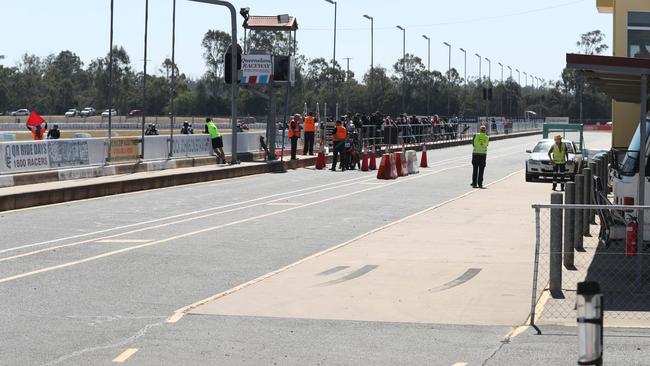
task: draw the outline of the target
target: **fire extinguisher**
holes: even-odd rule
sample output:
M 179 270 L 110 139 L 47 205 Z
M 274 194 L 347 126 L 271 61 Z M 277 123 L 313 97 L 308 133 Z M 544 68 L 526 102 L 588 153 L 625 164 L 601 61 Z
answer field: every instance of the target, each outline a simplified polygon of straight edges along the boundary
M 638 249 L 638 224 L 635 217 L 629 216 L 628 221 L 626 225 L 626 257 L 633 257 L 637 255 Z

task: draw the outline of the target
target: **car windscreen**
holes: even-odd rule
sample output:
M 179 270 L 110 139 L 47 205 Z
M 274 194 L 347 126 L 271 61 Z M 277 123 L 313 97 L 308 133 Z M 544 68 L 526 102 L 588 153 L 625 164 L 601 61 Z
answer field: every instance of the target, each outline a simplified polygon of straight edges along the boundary
M 638 126 L 629 146 L 626 154 L 620 167 L 620 173 L 627 176 L 631 176 L 635 175 L 638 171 L 638 160 L 640 148 L 640 130 Z M 646 137 L 650 132 L 650 120 L 646 120 Z
M 535 147 L 533 151 L 533 153 L 543 152 L 545 153 L 549 151 L 554 142 L 552 141 L 540 141 Z M 574 153 L 573 144 L 569 142 L 565 142 L 565 145 L 567 148 L 568 153 L 572 154 Z

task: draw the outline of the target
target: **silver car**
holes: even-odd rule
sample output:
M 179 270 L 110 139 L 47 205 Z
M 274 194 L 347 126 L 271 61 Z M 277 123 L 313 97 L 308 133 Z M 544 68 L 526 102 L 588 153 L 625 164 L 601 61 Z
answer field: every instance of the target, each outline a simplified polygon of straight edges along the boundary
M 530 155 L 526 163 L 526 182 L 538 181 L 552 178 L 553 174 L 553 165 L 549 158 L 548 153 L 554 143 L 554 139 L 543 139 L 538 142 L 532 150 L 526 150 Z M 567 180 L 572 180 L 575 175 L 578 168 L 583 162 L 583 157 L 576 144 L 571 141 L 562 141 L 567 146 L 569 158 L 566 165 L 566 176 Z

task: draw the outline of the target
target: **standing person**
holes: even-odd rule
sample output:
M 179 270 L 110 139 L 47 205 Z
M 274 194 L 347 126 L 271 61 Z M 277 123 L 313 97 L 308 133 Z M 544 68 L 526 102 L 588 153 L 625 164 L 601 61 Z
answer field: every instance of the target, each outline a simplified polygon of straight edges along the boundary
M 216 125 L 211 118 L 206 118 L 206 129 L 210 135 L 212 143 L 212 147 L 217 157 L 217 164 L 221 163 L 226 164 L 225 154 L 223 150 L 223 140 L 221 135 Z
M 549 150 L 548 155 L 551 162 L 553 166 L 553 191 L 556 191 L 558 179 L 560 181 L 561 191 L 564 191 L 565 185 L 564 178 L 564 174 L 566 170 L 566 163 L 568 159 L 568 150 L 566 146 L 562 141 L 562 135 L 557 135 L 554 139 L 554 143 Z
M 316 121 L 314 115 L 313 117 L 313 112 L 309 112 L 307 117 L 305 117 L 304 124 L 304 140 L 303 155 L 314 155 L 313 152 L 314 143 L 316 128 Z
M 289 125 L 288 136 L 290 140 L 291 144 L 291 160 L 297 160 L 296 153 L 297 155 L 297 144 L 300 137 L 300 116 L 301 115 L 297 114 L 291 118 Z
M 479 133 L 474 135 L 473 140 L 473 146 L 472 163 L 473 169 L 471 186 L 474 188 L 483 188 L 484 169 L 486 165 L 487 151 L 489 143 L 489 138 L 486 133 L 486 126 L 481 125 Z
M 189 121 L 184 121 L 183 125 L 180 131 L 180 133 L 186 135 L 195 133 L 194 132 L 194 131 L 191 124 L 190 125 Z
M 55 124 L 51 130 L 47 133 L 47 139 L 53 139 L 53 140 L 61 138 L 60 137 L 60 131 L 57 124 Z
M 336 167 L 339 155 L 341 158 L 341 164 L 340 164 L 342 171 L 346 171 L 345 146 L 345 142 L 347 138 L 347 130 L 342 124 L 341 120 L 337 120 L 334 130 L 332 132 L 332 137 L 334 152 L 333 157 L 333 161 L 331 170 L 336 172 Z
M 28 128 L 31 132 L 33 136 L 33 140 L 38 141 L 43 139 L 47 131 L 47 123 L 45 123 L 43 128 L 41 124 L 34 126 L 27 125 L 27 130 Z

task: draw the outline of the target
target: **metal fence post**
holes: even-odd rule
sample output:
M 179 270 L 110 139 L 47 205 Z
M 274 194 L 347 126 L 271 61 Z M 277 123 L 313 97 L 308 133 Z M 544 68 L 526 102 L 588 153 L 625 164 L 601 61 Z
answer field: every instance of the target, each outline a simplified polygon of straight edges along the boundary
M 592 161 L 588 165 L 591 171 L 592 177 L 590 181 L 591 187 L 591 188 L 592 193 L 595 189 L 593 178 L 594 177 L 598 176 L 598 172 L 596 167 L 596 163 Z M 590 211 L 589 209 L 589 224 L 594 225 L 596 224 L 595 218 L 596 214 L 596 210 L 595 209 L 591 209 Z M 590 202 L 590 203 L 594 205 L 597 203 L 593 201 L 593 197 L 592 195 Z
M 540 208 L 535 206 L 535 254 L 534 258 L 533 279 L 531 299 L 531 305 L 529 318 L 531 326 L 536 330 L 538 334 L 541 334 L 541 330 L 535 325 L 535 310 L 537 302 L 537 295 L 539 263 L 540 247 L 541 242 L 540 225 Z
M 592 177 L 592 172 L 590 168 L 585 168 L 583 171 L 584 178 L 583 191 L 583 204 L 587 205 L 591 205 Z M 590 209 L 582 209 L 583 221 L 583 236 L 590 236 Z
M 575 211 L 571 209 L 567 209 L 564 213 L 564 224 L 563 261 L 565 268 L 570 269 L 574 268 L 574 235 Z M 575 204 L 575 182 L 567 182 L 565 186 L 565 204 Z
M 550 211 L 550 236 L 549 285 L 549 289 L 552 296 L 555 297 L 561 294 L 562 288 L 562 246 L 563 208 L 552 208 Z M 551 193 L 551 204 L 557 204 L 561 205 L 563 202 L 563 195 L 560 193 Z
M 574 245 L 576 250 L 583 251 L 583 225 L 582 223 L 583 219 L 582 210 L 577 208 L 574 212 L 575 219 L 574 230 Z M 575 177 L 575 204 L 583 204 L 584 190 L 584 176 L 581 174 L 577 174 Z

